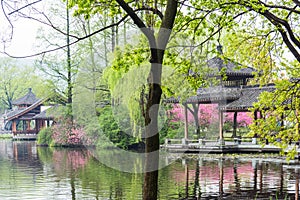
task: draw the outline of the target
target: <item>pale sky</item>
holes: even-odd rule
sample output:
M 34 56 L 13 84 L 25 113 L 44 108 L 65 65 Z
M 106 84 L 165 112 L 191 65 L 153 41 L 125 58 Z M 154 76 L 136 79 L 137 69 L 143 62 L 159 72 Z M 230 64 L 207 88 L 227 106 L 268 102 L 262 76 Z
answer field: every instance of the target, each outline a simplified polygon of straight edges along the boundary
M 13 56 L 25 56 L 30 55 L 34 53 L 34 46 L 37 45 L 36 41 L 37 31 L 41 25 L 40 24 L 29 19 L 21 19 L 21 18 L 16 21 L 13 22 L 14 29 L 13 32 L 13 37 L 10 43 L 6 43 L 6 52 Z M 4 45 L 3 40 L 7 40 L 8 39 L 11 32 L 11 27 L 6 19 L 2 10 L 0 12 L 0 52 L 4 52 Z M 1 54 L 0 55 L 2 57 L 5 55 Z
M 16 23 L 14 30 L 14 33 L 13 38 L 11 42 L 6 50 L 6 52 L 13 56 L 24 56 L 32 54 L 34 52 L 33 49 L 35 43 L 37 30 L 38 30 L 38 26 L 33 24 L 29 22 L 23 22 L 21 23 Z M 3 49 L 3 44 L 1 44 L 1 48 Z M 1 30 L 3 30 L 2 27 Z

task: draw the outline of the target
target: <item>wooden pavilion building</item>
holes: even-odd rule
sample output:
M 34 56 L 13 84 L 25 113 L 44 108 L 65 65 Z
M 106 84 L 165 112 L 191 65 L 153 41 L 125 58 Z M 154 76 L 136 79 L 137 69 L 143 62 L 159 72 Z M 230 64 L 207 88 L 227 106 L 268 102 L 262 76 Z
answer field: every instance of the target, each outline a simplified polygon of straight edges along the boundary
M 248 67 L 243 67 L 239 64 L 228 59 L 224 59 L 217 56 L 207 61 L 207 67 L 209 68 L 210 74 L 208 74 L 208 78 L 218 80 L 218 84 L 205 88 L 198 88 L 196 96 L 189 97 L 183 104 L 184 105 L 185 125 L 185 132 L 183 140 L 183 143 L 189 139 L 188 126 L 188 111 L 190 111 L 195 118 L 196 132 L 199 135 L 200 129 L 198 116 L 199 104 L 218 104 L 219 137 L 219 143 L 221 146 L 225 144 L 224 139 L 224 132 L 223 128 L 224 120 L 224 112 L 234 112 L 233 127 L 233 136 L 236 136 L 237 124 L 237 112 L 249 112 L 251 107 L 253 109 L 253 103 L 257 101 L 260 94 L 264 91 L 272 91 L 275 89 L 274 85 L 269 85 L 262 87 L 258 85 L 254 86 L 249 86 L 249 81 L 254 78 L 255 69 Z M 180 103 L 179 98 L 171 98 L 164 101 L 168 103 Z M 256 118 L 258 117 L 257 112 L 254 112 Z
M 42 109 L 43 104 L 47 99 L 38 99 L 34 93 L 33 93 L 31 88 L 29 88 L 28 93 L 24 96 L 11 102 L 14 108 L 10 111 L 3 115 L 4 121 L 5 127 L 4 125 L 4 130 L 8 130 L 12 132 L 13 138 L 18 139 L 35 139 L 38 132 L 45 126 L 50 125 L 50 121 L 54 121 L 52 117 L 46 117 L 46 113 Z

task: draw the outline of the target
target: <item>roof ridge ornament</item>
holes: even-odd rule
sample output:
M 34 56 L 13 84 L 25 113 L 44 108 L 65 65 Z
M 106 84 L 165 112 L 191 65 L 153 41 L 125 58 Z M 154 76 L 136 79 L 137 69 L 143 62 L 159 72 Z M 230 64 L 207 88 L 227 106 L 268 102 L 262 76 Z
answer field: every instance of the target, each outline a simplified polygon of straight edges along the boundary
M 223 47 L 220 43 L 217 47 L 217 50 L 220 55 L 223 55 Z

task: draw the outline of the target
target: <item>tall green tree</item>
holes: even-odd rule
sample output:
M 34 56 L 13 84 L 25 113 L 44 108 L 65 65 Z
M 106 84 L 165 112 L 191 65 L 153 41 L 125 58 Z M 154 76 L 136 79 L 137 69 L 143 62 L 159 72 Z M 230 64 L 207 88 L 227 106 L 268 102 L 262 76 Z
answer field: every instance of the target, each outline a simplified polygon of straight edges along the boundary
M 78 71 L 79 63 L 79 59 L 75 56 L 79 48 L 75 45 L 71 46 L 70 44 L 73 38 L 71 34 L 74 34 L 74 26 L 78 20 L 70 14 L 69 1 L 62 2 L 54 1 L 49 6 L 49 10 L 47 11 L 48 19 L 47 23 L 51 25 L 52 29 L 41 29 L 39 34 L 38 39 L 41 43 L 39 49 L 50 49 L 56 47 L 66 46 L 66 48 L 60 48 L 56 52 L 52 52 L 42 56 L 39 62 L 37 62 L 37 66 L 47 75 L 49 80 L 56 89 L 57 92 L 64 96 L 67 100 L 66 104 L 67 106 L 66 114 L 71 117 L 73 114 L 72 107 L 74 95 L 74 89 L 76 77 Z
M 146 131 L 145 136 L 146 150 L 146 157 L 144 181 L 143 192 L 143 199 L 157 199 L 158 163 L 159 138 L 157 124 L 158 110 L 158 106 L 160 102 L 162 90 L 161 89 L 161 75 L 164 52 L 172 30 L 177 10 L 177 2 L 173 0 L 168 0 L 166 5 L 164 7 L 165 12 L 163 17 L 161 16 L 161 12 L 157 9 L 157 2 L 150 3 L 151 9 L 143 8 L 140 10 L 148 10 L 154 13 L 154 15 L 146 15 L 146 18 L 143 18 L 136 13 L 135 7 L 143 7 L 142 2 L 135 3 L 128 3 L 122 0 L 118 0 L 115 2 L 97 2 L 98 6 L 94 7 L 96 2 L 92 1 L 88 3 L 84 1 L 74 1 L 78 7 L 78 13 L 89 11 L 86 14 L 91 14 L 90 9 L 93 8 L 94 12 L 99 12 L 104 7 L 110 9 L 112 13 L 122 12 L 129 16 L 144 35 L 147 38 L 151 57 L 150 62 L 151 66 L 148 78 L 148 88 L 149 90 L 146 105 L 144 118 L 145 118 Z M 160 19 L 160 28 L 157 34 L 154 31 L 154 19 Z M 155 18 L 157 14 L 161 18 Z M 152 108 L 152 112 L 150 115 L 150 110 Z

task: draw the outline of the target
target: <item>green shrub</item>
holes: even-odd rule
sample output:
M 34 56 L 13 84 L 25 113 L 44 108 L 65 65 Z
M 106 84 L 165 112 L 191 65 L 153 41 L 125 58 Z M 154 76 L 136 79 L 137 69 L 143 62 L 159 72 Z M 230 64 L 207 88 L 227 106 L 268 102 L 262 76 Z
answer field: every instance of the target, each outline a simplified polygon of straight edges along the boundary
M 44 128 L 38 133 L 37 142 L 38 145 L 44 145 L 48 146 L 52 143 L 53 143 L 52 135 L 53 133 L 51 128 L 49 127 L 45 128 Z

